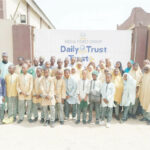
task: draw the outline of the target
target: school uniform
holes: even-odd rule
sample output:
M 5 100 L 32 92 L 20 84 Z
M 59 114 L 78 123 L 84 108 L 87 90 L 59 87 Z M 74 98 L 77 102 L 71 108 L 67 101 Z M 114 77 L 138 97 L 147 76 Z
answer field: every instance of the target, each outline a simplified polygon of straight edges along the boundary
M 65 115 L 66 119 L 67 119 L 69 118 L 70 108 L 72 105 L 72 116 L 73 118 L 76 117 L 76 111 L 77 97 L 77 85 L 75 80 L 73 80 L 70 76 L 68 79 L 64 78 L 66 86 L 66 96 L 70 96 L 70 98 L 66 99 L 65 100 L 65 109 L 64 107 Z
M 41 102 L 42 110 L 44 114 L 44 120 L 45 122 L 50 120 L 52 124 L 55 120 L 55 105 L 54 90 L 54 83 L 51 77 L 49 76 L 50 77 L 45 78 L 47 77 L 43 77 L 41 80 L 41 86 L 40 84 L 41 92 L 42 100 Z M 50 116 L 51 116 L 49 119 L 48 105 L 50 108 Z M 49 96 L 49 99 L 44 98 L 47 96 Z
M 111 81 L 110 83 L 104 82 L 102 86 L 102 92 L 101 90 L 102 98 L 102 119 L 100 120 L 104 121 L 106 115 L 107 119 L 107 123 L 110 123 L 112 119 L 112 115 L 113 111 L 114 101 L 115 90 L 115 86 Z M 104 101 L 104 99 L 107 99 L 108 103 L 107 105 Z
M 78 97 L 77 105 L 77 121 L 80 121 L 81 112 L 83 112 L 83 119 L 82 117 L 83 122 L 86 122 L 87 114 L 87 108 L 89 108 L 85 105 L 89 103 L 89 99 L 87 99 L 86 103 L 84 100 L 87 94 L 88 95 L 89 95 L 90 85 L 90 81 L 88 79 L 84 80 L 80 79 L 78 82 L 77 93 L 78 96 L 80 96 L 80 97 L 82 101 L 80 102 L 79 98 Z M 83 107 L 82 105 L 81 103 L 83 103 Z
M 32 75 L 28 74 L 30 73 L 23 74 L 23 73 L 19 75 L 18 78 L 17 86 L 18 98 L 18 106 L 19 116 L 19 120 L 24 120 L 25 108 L 27 102 L 27 117 L 29 121 L 31 119 L 32 109 L 32 97 L 33 83 L 33 79 Z M 28 95 L 26 95 L 26 96 L 22 94 L 19 94 L 22 92 Z
M 4 79 L 0 77 L 0 124 L 4 118 L 4 101 L 3 103 L 2 98 L 6 96 L 6 91 L 5 80 Z
M 99 122 L 100 116 L 100 108 L 101 92 L 101 86 L 102 86 L 101 82 L 97 79 L 98 80 L 92 80 L 90 81 L 90 85 L 89 100 L 89 122 L 88 120 L 89 124 L 92 120 L 92 113 L 95 105 L 96 119 L 96 124 L 100 123 Z
M 127 76 L 127 80 L 125 81 L 124 82 L 124 86 L 122 100 L 120 104 L 120 106 L 123 106 L 123 112 L 121 120 L 124 121 L 125 121 L 129 118 L 128 117 L 129 110 L 132 104 L 132 106 L 135 105 L 136 91 L 136 80 L 133 79 L 132 76 L 127 73 L 126 72 Z
M 38 109 L 39 105 L 41 105 L 42 98 L 41 95 L 40 83 L 41 83 L 42 76 L 38 77 L 36 77 L 33 81 L 33 93 L 32 91 L 33 98 L 32 96 L 33 104 L 32 110 L 33 112 L 34 118 L 38 118 Z M 41 114 L 41 118 L 43 118 L 42 113 Z M 40 96 L 38 99 L 37 96 L 38 96 L 40 95 Z
M 10 74 L 11 73 L 7 74 L 5 79 L 6 83 L 6 87 L 8 102 L 8 118 L 12 117 L 15 118 L 16 118 L 17 114 L 18 106 L 18 96 L 17 89 L 18 75 L 16 73 Z
M 59 119 L 60 122 L 64 122 L 64 113 L 63 109 L 64 105 L 62 102 L 62 99 L 63 101 L 66 97 L 66 87 L 64 79 L 62 79 L 62 78 L 58 80 L 58 78 L 57 80 L 55 76 L 54 81 L 54 92 L 56 101 L 55 110 L 55 120 Z

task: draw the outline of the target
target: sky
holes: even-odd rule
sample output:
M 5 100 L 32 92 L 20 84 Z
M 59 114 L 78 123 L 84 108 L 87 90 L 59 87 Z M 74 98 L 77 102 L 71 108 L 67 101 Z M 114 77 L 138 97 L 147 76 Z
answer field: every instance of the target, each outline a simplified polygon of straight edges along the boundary
M 121 24 L 130 16 L 131 12 L 134 7 L 141 7 L 146 11 L 150 13 L 150 0 L 35 0 L 40 7 L 48 17 L 53 24 L 56 28 L 57 29 L 88 29 L 97 30 L 95 29 L 102 30 L 115 30 L 117 26 L 117 24 Z

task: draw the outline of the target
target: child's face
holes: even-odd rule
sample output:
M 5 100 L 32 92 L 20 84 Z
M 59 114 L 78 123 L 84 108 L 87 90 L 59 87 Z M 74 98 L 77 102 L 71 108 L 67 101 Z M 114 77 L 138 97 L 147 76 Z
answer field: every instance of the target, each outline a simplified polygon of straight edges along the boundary
M 123 77 L 123 78 L 126 82 L 127 78 L 127 74 L 126 73 Z
M 110 83 L 112 78 L 110 74 L 107 74 L 106 77 L 106 82 L 109 83 Z
M 65 78 L 69 78 L 70 74 L 70 73 L 67 69 L 64 73 Z
M 63 78 L 62 77 L 62 73 L 57 72 L 56 74 L 56 78 L 59 79 Z
M 98 77 L 94 74 L 92 74 L 93 81 L 94 80 L 98 79 L 96 78 Z
M 37 69 L 36 72 L 36 73 L 38 77 L 41 76 L 42 72 L 42 70 L 41 69 Z
M 14 73 L 14 68 L 13 67 L 9 67 L 8 70 L 9 73 L 12 74 Z
M 49 76 L 49 70 L 45 70 L 44 72 L 44 76 L 47 77 Z

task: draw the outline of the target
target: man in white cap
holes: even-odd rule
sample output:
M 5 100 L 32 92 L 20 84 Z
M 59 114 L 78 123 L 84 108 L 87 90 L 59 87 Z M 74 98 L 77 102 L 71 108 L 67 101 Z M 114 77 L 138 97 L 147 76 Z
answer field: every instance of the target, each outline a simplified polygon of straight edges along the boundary
M 2 62 L 0 62 L 0 67 L 1 73 L 0 77 L 5 78 L 5 77 L 8 73 L 8 67 L 13 63 L 8 62 L 8 54 L 5 52 L 3 52 L 2 55 Z

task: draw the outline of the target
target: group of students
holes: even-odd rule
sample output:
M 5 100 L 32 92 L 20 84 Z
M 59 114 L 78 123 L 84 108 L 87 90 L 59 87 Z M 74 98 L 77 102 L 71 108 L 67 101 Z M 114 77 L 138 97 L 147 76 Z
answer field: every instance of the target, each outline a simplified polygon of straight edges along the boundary
M 34 58 L 33 63 L 29 60 L 24 60 L 23 56 L 18 58 L 18 65 L 14 65 L 8 62 L 8 54 L 4 52 L 2 55 L 2 61 L 0 64 L 1 75 L 0 76 L 0 124 L 6 124 L 11 123 L 17 120 L 17 124 L 23 122 L 25 114 L 30 123 L 36 122 L 40 117 L 40 122 L 46 126 L 49 125 L 54 128 L 55 122 L 59 121 L 62 126 L 64 124 L 64 120 L 72 119 L 76 120 L 75 123 L 78 124 L 82 121 L 83 124 L 91 124 L 94 116 L 95 116 L 95 124 L 106 125 L 106 127 L 110 127 L 111 119 L 112 121 L 113 112 L 116 119 L 123 123 L 130 117 L 136 119 L 137 115 L 141 115 L 144 117 L 140 121 L 146 121 L 150 125 L 150 60 L 144 60 L 143 69 L 141 70 L 138 63 L 131 61 L 127 62 L 127 68 L 123 70 L 121 62 L 117 61 L 114 67 L 112 65 L 110 59 L 100 60 L 98 65 L 91 61 L 87 66 L 84 66 L 81 58 L 76 59 L 74 56 L 70 61 L 67 57 L 64 61 L 60 59 L 56 60 L 55 56 L 51 56 L 50 61 L 44 61 L 44 57 Z M 95 115 L 93 115 L 93 111 L 95 111 Z M 8 116 L 4 115 L 8 112 Z

